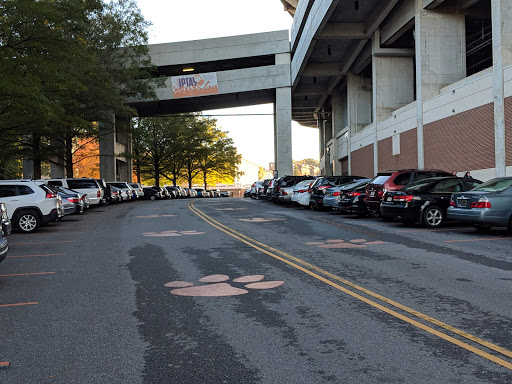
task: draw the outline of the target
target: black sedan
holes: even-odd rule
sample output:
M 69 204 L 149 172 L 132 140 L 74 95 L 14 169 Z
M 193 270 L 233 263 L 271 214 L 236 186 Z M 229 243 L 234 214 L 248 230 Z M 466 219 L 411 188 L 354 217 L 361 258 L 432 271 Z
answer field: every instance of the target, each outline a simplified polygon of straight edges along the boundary
M 427 227 L 434 228 L 442 226 L 446 220 L 447 216 L 447 209 L 450 204 L 451 193 L 469 191 L 483 182 L 474 179 L 455 177 L 436 177 L 420 180 L 409 184 L 397 191 L 389 191 L 384 194 L 380 207 L 381 217 L 391 219 L 399 219 L 406 223 L 411 223 L 420 222 Z
M 362 217 L 369 215 L 370 213 L 364 201 L 365 195 L 366 186 L 369 182 L 365 182 L 354 188 L 345 192 L 341 197 L 338 203 L 338 210 L 342 212 L 353 214 Z

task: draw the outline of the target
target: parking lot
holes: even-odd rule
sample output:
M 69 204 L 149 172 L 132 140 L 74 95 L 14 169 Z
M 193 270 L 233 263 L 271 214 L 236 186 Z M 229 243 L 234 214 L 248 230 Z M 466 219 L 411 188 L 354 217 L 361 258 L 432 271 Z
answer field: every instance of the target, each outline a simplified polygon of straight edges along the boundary
M 339 382 L 439 382 L 504 383 L 512 379 L 512 340 L 509 335 L 512 315 L 508 301 L 512 285 L 511 238 L 500 227 L 483 235 L 470 226 L 452 223 L 437 229 L 328 212 L 319 212 L 257 200 L 220 198 L 142 201 L 90 209 L 83 215 L 67 217 L 32 234 L 9 234 L 9 257 L 0 264 L 0 323 L 3 329 L 0 362 L 8 368 L 0 370 L 0 383 L 121 383 L 278 382 L 308 383 Z

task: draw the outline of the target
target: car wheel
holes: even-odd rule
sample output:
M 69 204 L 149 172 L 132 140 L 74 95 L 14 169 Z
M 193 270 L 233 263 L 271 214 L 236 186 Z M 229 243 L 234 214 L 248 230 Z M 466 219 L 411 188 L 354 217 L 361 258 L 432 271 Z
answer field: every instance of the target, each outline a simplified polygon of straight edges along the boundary
M 442 209 L 436 206 L 431 206 L 433 207 L 429 207 L 424 211 L 423 216 L 423 224 L 428 227 L 432 228 L 436 228 L 442 226 L 442 223 L 443 225 L 445 219 L 445 215 Z
M 151 197 L 150 195 L 150 200 L 155 200 L 156 198 L 153 194 Z
M 17 214 L 16 221 L 16 225 L 19 230 L 25 233 L 32 233 L 37 231 L 41 224 L 41 220 L 38 213 L 31 211 L 22 211 Z
M 493 227 L 492 225 L 488 224 L 475 224 L 472 226 L 480 232 L 483 233 L 488 233 Z M 509 229 L 510 227 L 510 220 L 509 222 Z

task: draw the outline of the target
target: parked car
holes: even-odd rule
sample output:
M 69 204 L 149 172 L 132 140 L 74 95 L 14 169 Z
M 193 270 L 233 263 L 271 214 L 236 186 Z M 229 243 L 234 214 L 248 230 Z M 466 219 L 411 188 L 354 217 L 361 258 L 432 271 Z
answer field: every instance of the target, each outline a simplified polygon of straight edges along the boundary
M 315 181 L 312 179 L 307 179 L 300 182 L 294 186 L 291 199 L 292 204 L 303 206 L 306 208 L 309 208 L 309 204 L 311 193 L 310 195 L 309 189 L 311 185 Z
M 370 213 L 364 201 L 366 196 L 365 194 L 366 186 L 374 180 L 370 179 L 369 181 L 365 182 L 360 185 L 345 189 L 338 204 L 338 210 L 345 213 L 354 214 L 360 217 L 365 217 Z
M 278 179 L 276 178 L 273 179 L 272 178 L 267 187 L 266 194 L 265 198 L 268 200 L 272 200 L 272 195 L 274 188 L 274 186 L 276 182 Z
M 120 202 L 131 201 L 132 199 L 132 195 L 129 190 L 125 189 L 119 188 L 113 185 L 110 186 L 110 187 L 112 191 L 116 192 L 118 197 L 118 201 Z
M 149 200 L 161 199 L 162 197 L 161 193 L 161 189 L 156 187 L 146 187 L 146 186 L 142 188 L 144 193 L 144 199 Z
M 502 177 L 489 180 L 476 187 L 469 192 L 455 193 L 451 196 L 450 205 L 447 211 L 449 219 L 471 223 L 478 231 L 489 231 L 493 226 L 503 227 L 507 227 L 508 232 L 512 235 L 512 177 Z
M 231 191 L 223 190 L 224 191 L 220 191 L 220 197 L 232 197 L 232 193 Z
M 251 198 L 255 199 L 259 199 L 260 197 L 260 192 L 264 191 L 263 190 L 263 185 L 264 181 L 262 180 L 261 180 L 253 183 L 251 187 Z
M 325 189 L 325 193 L 323 199 L 323 206 L 334 210 L 338 210 L 338 204 L 345 193 L 353 190 L 353 189 L 363 185 L 366 186 L 371 179 L 363 178 L 359 179 L 337 186 L 332 187 Z
M 87 195 L 61 187 L 57 186 L 53 186 L 47 185 L 51 189 L 61 197 L 63 208 L 63 215 L 76 214 L 82 214 L 84 211 L 84 200 Z
M 311 180 L 316 178 L 313 176 L 284 176 L 277 179 L 273 184 L 273 188 L 271 196 L 271 200 L 276 203 L 279 203 L 279 197 L 281 188 L 284 188 L 293 186 L 304 180 Z
M 325 176 L 321 177 L 318 177 L 312 185 L 311 184 L 310 191 L 311 196 L 310 199 L 310 207 L 316 210 L 323 209 L 323 199 L 325 195 L 327 189 L 336 186 L 342 185 L 358 179 L 363 179 L 363 176 Z
M 372 214 L 380 215 L 380 206 L 384 192 L 399 190 L 404 186 L 413 182 L 432 177 L 452 176 L 452 174 L 443 170 L 431 169 L 424 170 L 414 169 L 404 169 L 402 170 L 394 170 L 378 173 L 371 183 L 366 186 L 365 196 L 365 203 Z
M 3 227 L 0 227 L 0 262 L 1 262 L 7 257 L 8 249 L 8 241 L 6 237 L 6 233 L 4 231 Z
M 13 227 L 24 233 L 30 233 L 35 232 L 42 226 L 54 221 L 56 221 L 62 217 L 62 202 L 60 196 L 54 192 L 44 184 L 39 184 L 31 180 L 0 180 L 0 203 L 4 203 L 7 210 L 9 220 L 13 223 Z
M 421 222 L 425 227 L 436 228 L 442 226 L 445 222 L 447 218 L 447 210 L 450 204 L 450 198 L 453 192 L 463 192 L 468 191 L 483 183 L 480 180 L 457 177 L 439 177 L 424 179 L 411 183 L 396 191 L 389 191 L 384 193 L 382 202 L 380 206 L 380 213 L 383 218 L 395 219 L 399 219 L 406 223 L 410 223 Z
M 258 195 L 260 199 L 266 199 L 267 195 L 267 191 L 270 183 L 272 180 L 273 179 L 264 179 L 261 187 L 258 192 Z
M 144 193 L 142 189 L 142 185 L 139 183 L 128 183 L 128 185 L 134 189 L 137 195 L 137 198 L 142 198 L 144 197 Z
M 250 196 L 251 189 L 246 189 L 244 192 L 243 198 L 244 196 L 244 198 L 246 197 L 250 197 L 251 195 Z
M 95 179 L 91 178 L 64 178 L 62 179 L 58 179 L 38 180 L 46 183 L 51 186 L 60 186 L 82 193 L 87 194 L 89 200 L 89 204 L 93 206 L 96 205 L 100 205 L 101 203 L 106 201 L 104 197 L 104 190 Z
M 200 188 L 195 188 L 195 190 L 197 193 L 198 197 L 204 198 L 209 196 L 208 195 L 206 191 L 204 189 Z
M 137 199 L 138 197 L 137 192 L 126 182 L 119 182 L 111 181 L 106 184 L 120 189 L 127 193 L 129 197 L 128 201 L 132 201 Z
M 111 202 L 111 193 L 110 186 L 107 185 L 104 179 L 94 179 L 103 192 L 102 198 L 100 201 L 100 205 L 107 204 Z
M 12 225 L 8 215 L 7 213 L 7 209 L 4 203 L 0 203 L 0 225 L 5 235 L 9 235 L 10 234 L 12 229 Z

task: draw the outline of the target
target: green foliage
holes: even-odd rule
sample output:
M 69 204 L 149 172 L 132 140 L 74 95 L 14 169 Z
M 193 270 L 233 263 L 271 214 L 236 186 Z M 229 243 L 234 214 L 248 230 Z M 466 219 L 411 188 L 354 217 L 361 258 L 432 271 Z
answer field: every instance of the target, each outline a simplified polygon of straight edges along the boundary
M 139 174 L 141 180 L 155 179 L 155 185 L 159 186 L 162 177 L 176 185 L 178 181 L 186 180 L 191 188 L 193 182 L 201 182 L 206 188 L 208 184 L 217 183 L 231 183 L 238 174 L 238 165 L 241 158 L 233 144 L 232 140 L 226 134 L 216 127 L 216 120 L 203 117 L 198 114 L 178 115 L 168 117 L 148 118 L 140 118 L 134 128 L 133 137 L 133 155 L 135 172 Z
M 56 156 L 63 158 L 69 173 L 73 171 L 72 146 L 75 139 L 99 136 L 98 125 L 92 121 L 109 121 L 113 113 L 124 116 L 136 113 L 126 102 L 128 98 L 155 96 L 149 74 L 152 68 L 148 54 L 146 29 L 149 25 L 143 18 L 134 0 L 16 0 L 0 0 L 0 90 L 0 136 L 5 139 L 0 142 L 0 150 L 15 149 L 15 156 L 33 159 L 40 175 L 40 162 Z M 50 142 L 61 144 L 50 147 Z

